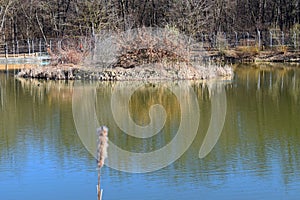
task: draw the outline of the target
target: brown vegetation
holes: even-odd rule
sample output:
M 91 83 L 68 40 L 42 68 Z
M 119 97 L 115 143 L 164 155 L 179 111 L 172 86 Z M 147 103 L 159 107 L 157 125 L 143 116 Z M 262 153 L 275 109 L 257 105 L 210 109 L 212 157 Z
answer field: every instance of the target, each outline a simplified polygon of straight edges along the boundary
M 74 41 L 68 43 L 68 44 L 61 47 L 61 46 L 58 47 L 53 50 L 52 50 L 49 48 L 47 48 L 47 51 L 51 58 L 51 63 L 52 65 L 67 64 L 72 64 L 77 65 L 81 63 L 84 59 L 88 53 L 88 49 L 84 49 L 81 44 L 78 45 L 76 40 L 72 40 Z
M 166 29 L 158 29 L 154 31 L 152 29 L 148 29 L 144 27 L 144 28 L 134 30 L 134 31 L 129 33 L 119 34 L 116 39 L 116 44 L 119 50 L 118 52 L 117 61 L 113 66 L 115 67 L 132 68 L 136 66 L 140 66 L 145 64 L 162 63 L 189 63 L 190 58 L 190 54 L 188 49 L 189 43 L 182 37 L 174 31 Z
M 256 46 L 240 46 L 242 47 L 237 47 L 236 49 L 236 53 L 238 57 L 238 58 L 242 59 L 249 58 L 253 57 L 259 54 L 259 48 Z

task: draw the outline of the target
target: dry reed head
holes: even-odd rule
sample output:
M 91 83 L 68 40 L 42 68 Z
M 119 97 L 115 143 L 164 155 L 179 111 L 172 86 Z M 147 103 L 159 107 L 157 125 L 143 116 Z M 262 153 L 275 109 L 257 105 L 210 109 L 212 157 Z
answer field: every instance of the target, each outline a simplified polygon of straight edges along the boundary
M 97 161 L 98 167 L 98 168 L 102 168 L 103 167 L 105 158 L 107 158 L 107 154 L 108 140 L 108 136 L 107 138 L 108 132 L 108 128 L 105 126 L 101 126 L 101 127 L 97 129 L 98 140 L 97 143 L 98 144 L 97 149 L 97 157 L 98 163 Z

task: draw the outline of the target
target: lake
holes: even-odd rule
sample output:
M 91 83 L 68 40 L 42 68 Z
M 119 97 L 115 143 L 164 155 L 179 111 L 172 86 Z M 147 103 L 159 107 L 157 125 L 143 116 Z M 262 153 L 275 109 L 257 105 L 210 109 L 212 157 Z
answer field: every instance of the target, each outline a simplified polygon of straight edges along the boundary
M 66 200 L 97 199 L 96 189 L 98 172 L 94 156 L 96 149 L 96 128 L 99 124 L 108 126 L 110 143 L 106 165 L 101 170 L 101 186 L 104 200 L 121 199 L 125 200 L 140 199 L 148 200 L 171 199 L 298 199 L 300 188 L 300 70 L 296 67 L 277 68 L 265 67 L 255 68 L 244 65 L 236 67 L 234 80 L 159 82 L 140 82 L 98 83 L 86 81 L 44 81 L 17 79 L 10 73 L 0 72 L 0 199 L 13 200 L 21 199 Z

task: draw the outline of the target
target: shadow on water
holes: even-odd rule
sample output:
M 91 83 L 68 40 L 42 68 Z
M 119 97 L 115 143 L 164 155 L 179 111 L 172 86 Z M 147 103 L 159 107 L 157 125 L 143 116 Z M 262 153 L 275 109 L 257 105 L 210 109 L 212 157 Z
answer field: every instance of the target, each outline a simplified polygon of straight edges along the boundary
M 222 81 L 226 92 L 227 102 L 226 121 L 221 135 L 211 152 L 204 159 L 199 159 L 199 150 L 202 144 L 210 122 L 211 110 L 211 90 L 208 83 L 202 82 L 189 83 L 197 95 L 200 112 L 200 119 L 198 133 L 190 148 L 174 163 L 158 171 L 148 174 L 140 175 L 121 172 L 104 167 L 102 174 L 102 182 L 104 186 L 104 196 L 108 199 L 117 199 L 122 195 L 126 199 L 134 198 L 157 199 L 167 198 L 174 199 L 183 195 L 192 199 L 201 194 L 207 197 L 230 199 L 233 194 L 239 196 L 249 195 L 254 198 L 265 198 L 275 195 L 286 197 L 293 197 L 300 187 L 300 143 L 300 121 L 300 70 L 296 68 L 288 70 L 282 69 L 273 70 L 269 69 L 237 68 L 235 72 L 235 78 L 232 82 Z M 69 166 L 83 159 L 80 166 L 70 168 L 74 170 L 81 170 L 85 167 L 91 169 L 96 168 L 96 163 L 93 157 L 88 154 L 76 132 L 72 112 L 72 102 L 74 87 L 74 82 L 61 82 L 15 79 L 5 74 L 0 74 L 0 176 L 9 177 L 22 177 L 26 171 L 23 166 L 30 165 L 33 159 L 52 159 L 63 174 L 70 170 Z M 159 104 L 164 107 L 166 115 L 166 121 L 162 130 L 155 136 L 145 139 L 136 138 L 126 134 L 115 124 L 110 105 L 112 93 L 117 83 L 86 83 L 81 83 L 85 87 L 96 86 L 96 95 L 97 101 L 95 106 L 99 123 L 107 125 L 110 129 L 109 139 L 115 144 L 122 148 L 132 152 L 147 152 L 162 148 L 166 144 L 172 142 L 180 123 L 180 104 L 168 87 L 180 87 L 180 83 L 167 83 L 163 82 L 145 83 L 134 92 L 129 102 L 130 117 L 139 125 L 146 125 L 150 122 L 149 111 L 151 105 Z M 93 171 L 95 180 L 90 187 L 95 187 L 97 172 Z M 122 83 L 124 88 L 133 83 Z M 172 193 L 167 190 L 177 190 Z M 152 188 L 150 192 L 146 187 Z M 188 129 L 185 134 L 190 134 Z M 137 191 L 133 196 L 132 191 Z M 157 193 L 153 197 L 153 191 Z

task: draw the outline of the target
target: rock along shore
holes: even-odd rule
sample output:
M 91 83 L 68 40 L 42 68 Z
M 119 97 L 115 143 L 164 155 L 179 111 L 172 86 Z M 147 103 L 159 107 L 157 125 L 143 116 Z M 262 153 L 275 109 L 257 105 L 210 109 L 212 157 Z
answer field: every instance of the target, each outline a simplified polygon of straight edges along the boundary
M 97 68 L 82 67 L 70 65 L 63 65 L 59 66 L 48 66 L 31 68 L 27 69 L 23 69 L 16 75 L 17 77 L 28 78 L 42 79 L 51 80 L 87 80 L 110 81 L 152 80 L 197 80 L 210 79 L 220 77 L 231 78 L 233 75 L 233 68 L 226 66 L 224 67 L 212 65 L 213 66 L 199 67 L 192 67 L 183 65 L 179 67 L 145 66 L 141 67 L 137 67 L 126 69 L 120 67 L 114 68 Z

